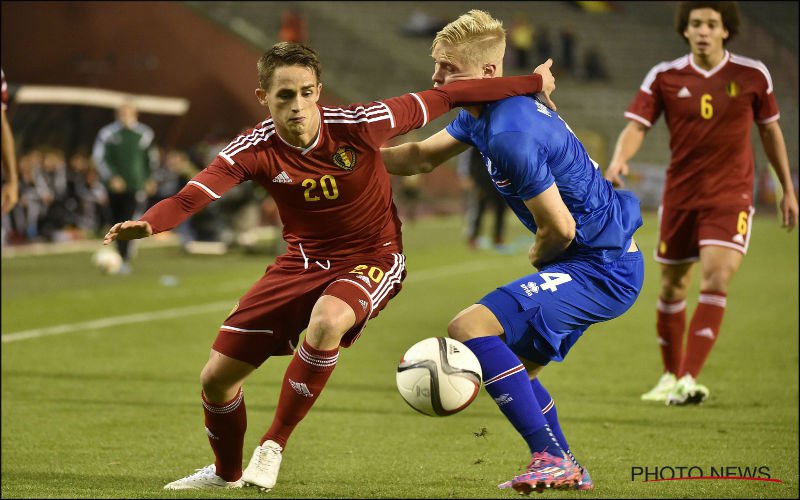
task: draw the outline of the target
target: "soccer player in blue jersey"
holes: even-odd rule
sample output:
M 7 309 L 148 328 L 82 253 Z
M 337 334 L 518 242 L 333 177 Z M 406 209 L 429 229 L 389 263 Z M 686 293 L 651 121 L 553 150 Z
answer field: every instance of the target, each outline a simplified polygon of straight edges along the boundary
M 457 314 L 448 327 L 449 336 L 466 344 L 478 357 L 483 371 L 485 387 L 505 415 L 529 446 L 532 458 L 526 472 L 500 485 L 524 494 L 549 488 L 592 489 L 593 483 L 587 471 L 574 459 L 558 422 L 553 400 L 536 376 L 549 361 L 561 361 L 590 325 L 618 317 L 631 307 L 641 290 L 644 272 L 643 258 L 632 237 L 642 222 L 638 199 L 630 192 L 614 190 L 571 130 L 555 111 L 533 97 L 512 97 L 490 104 L 465 107 L 451 124 L 426 140 L 381 150 L 389 173 L 405 175 L 428 172 L 447 159 L 474 145 L 481 153 L 495 185 L 524 225 L 537 236 L 527 256 L 537 271 L 498 288 Z M 431 46 L 436 68 L 432 77 L 436 86 L 462 79 L 501 77 L 506 38 L 501 23 L 483 11 L 473 10 L 442 28 Z

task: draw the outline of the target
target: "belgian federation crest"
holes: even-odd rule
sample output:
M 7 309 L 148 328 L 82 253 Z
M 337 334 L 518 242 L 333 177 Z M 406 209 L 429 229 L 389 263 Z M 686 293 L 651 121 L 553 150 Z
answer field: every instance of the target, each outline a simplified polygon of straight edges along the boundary
M 726 92 L 731 98 L 735 97 L 739 94 L 741 90 L 740 86 L 737 82 L 733 81 L 730 81 L 726 86 Z
M 355 150 L 347 146 L 342 146 L 337 149 L 332 158 L 334 164 L 340 168 L 347 171 L 351 171 L 355 168 L 357 157 Z

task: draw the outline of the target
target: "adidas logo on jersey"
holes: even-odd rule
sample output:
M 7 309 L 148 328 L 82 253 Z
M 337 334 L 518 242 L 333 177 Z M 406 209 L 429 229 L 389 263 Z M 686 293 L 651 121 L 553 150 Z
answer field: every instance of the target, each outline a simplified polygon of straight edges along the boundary
M 690 92 L 687 87 L 682 87 L 677 94 L 677 97 L 682 98 L 691 97 L 692 94 Z
M 282 171 L 279 174 L 272 179 L 272 182 L 277 183 L 291 183 L 293 182 L 286 172 Z

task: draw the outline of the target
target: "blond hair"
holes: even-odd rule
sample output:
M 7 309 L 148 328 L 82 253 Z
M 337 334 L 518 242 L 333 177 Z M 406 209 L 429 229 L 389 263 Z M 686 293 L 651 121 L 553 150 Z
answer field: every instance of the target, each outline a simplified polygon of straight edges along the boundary
M 436 34 L 431 47 L 432 51 L 440 44 L 446 45 L 458 51 L 465 63 L 472 65 L 479 65 L 487 63 L 501 63 L 505 52 L 506 34 L 502 22 L 494 18 L 485 11 L 473 9 L 448 24 Z

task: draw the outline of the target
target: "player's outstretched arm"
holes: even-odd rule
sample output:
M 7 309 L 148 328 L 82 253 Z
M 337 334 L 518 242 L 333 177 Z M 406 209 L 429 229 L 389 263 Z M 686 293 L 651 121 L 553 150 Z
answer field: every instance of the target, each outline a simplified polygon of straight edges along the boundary
M 147 221 L 128 221 L 114 224 L 109 230 L 105 236 L 103 241 L 104 245 L 108 245 L 117 239 L 124 240 L 128 240 L 145 238 L 151 236 L 153 233 L 151 226 Z
M 390 174 L 407 176 L 430 172 L 448 159 L 466 150 L 468 146 L 453 137 L 444 129 L 422 141 L 405 143 L 401 145 L 388 148 L 381 148 L 381 154 L 387 170 Z
M 767 124 L 759 125 L 759 131 L 763 147 L 771 166 L 777 175 L 783 191 L 783 195 L 779 204 L 782 220 L 782 226 L 791 231 L 798 221 L 798 203 L 790 172 L 788 156 L 782 131 L 778 122 L 776 121 Z
M 637 153 L 643 142 L 648 129 L 641 123 L 631 120 L 621 132 L 617 141 L 613 155 L 609 165 L 604 173 L 604 177 L 611 182 L 616 187 L 624 187 L 624 181 L 623 176 L 628 175 L 629 171 L 628 161 Z

